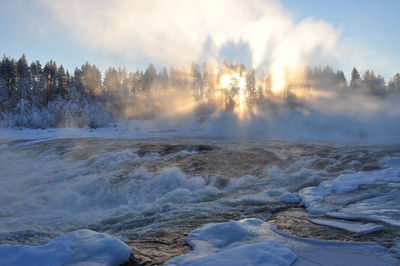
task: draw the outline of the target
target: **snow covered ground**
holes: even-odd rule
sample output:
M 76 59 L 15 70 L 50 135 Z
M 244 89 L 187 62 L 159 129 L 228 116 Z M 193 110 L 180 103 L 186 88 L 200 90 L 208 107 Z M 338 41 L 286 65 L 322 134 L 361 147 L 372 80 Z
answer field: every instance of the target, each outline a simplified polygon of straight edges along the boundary
M 238 118 L 236 114 L 228 112 L 221 112 L 203 116 L 197 116 L 188 114 L 171 118 L 169 117 L 151 120 L 125 120 L 110 124 L 110 127 L 94 129 L 61 128 L 43 129 L 19 129 L 2 128 L 0 123 L 0 140 L 59 138 L 74 138 L 91 137 L 114 138 L 153 138 L 186 137 L 231 138 L 270 139 L 275 139 L 293 141 L 324 141 L 334 143 L 387 144 L 400 143 L 400 130 L 398 114 L 389 112 L 376 112 L 369 114 L 347 113 L 336 113 L 297 109 L 280 108 L 264 110 L 264 114 L 258 114 L 242 119 Z
M 57 249 L 55 242 L 65 245 L 70 239 L 79 244 L 80 238 L 71 238 L 71 232 L 84 228 L 106 233 L 123 240 L 149 235 L 160 230 L 196 229 L 187 238 L 194 251 L 171 260 L 169 264 L 205 265 L 221 264 L 233 265 L 232 260 L 240 264 L 258 265 L 262 262 L 268 265 L 321 265 L 334 260 L 335 265 L 347 265 L 343 262 L 355 261 L 361 265 L 396 265 L 399 252 L 395 245 L 392 250 L 372 244 L 365 244 L 304 240 L 280 232 L 266 221 L 274 210 L 287 204 L 303 204 L 311 214 L 376 222 L 379 227 L 400 226 L 400 148 L 397 144 L 383 145 L 386 141 L 395 143 L 396 136 L 373 143 L 383 133 L 379 130 L 367 136 L 358 134 L 358 128 L 348 129 L 341 140 L 331 144 L 336 133 L 307 138 L 308 131 L 304 131 L 296 141 L 265 140 L 261 137 L 269 128 L 249 125 L 244 127 L 239 123 L 229 131 L 223 129 L 234 120 L 214 118 L 216 123 L 140 121 L 123 121 L 113 127 L 98 129 L 52 129 L 36 130 L 0 129 L 0 244 L 0 253 L 11 254 L 11 250 L 40 256 L 49 252 L 41 246 L 34 248 L 14 245 L 43 245 Z M 90 232 L 86 243 L 90 246 L 88 256 L 97 262 L 97 248 L 101 250 L 107 245 L 97 241 L 99 235 Z M 60 262 L 77 261 L 72 253 L 60 255 Z M 1 256 L 5 260 L 17 262 L 20 258 Z M 212 149 L 204 151 L 196 148 L 208 144 Z M 114 250 L 125 256 L 122 245 Z M 170 148 L 182 147 L 181 149 L 165 152 L 165 147 Z M 235 159 L 230 166 L 223 157 Z M 107 263 L 119 256 L 101 259 Z M 143 153 L 142 148 L 150 145 L 151 149 Z M 105 235 L 107 241 L 118 241 Z M 232 172 L 243 174 L 233 178 Z M 293 139 L 289 132 L 286 139 Z M 257 158 L 269 158 L 263 162 Z M 259 218 L 241 220 L 250 217 Z

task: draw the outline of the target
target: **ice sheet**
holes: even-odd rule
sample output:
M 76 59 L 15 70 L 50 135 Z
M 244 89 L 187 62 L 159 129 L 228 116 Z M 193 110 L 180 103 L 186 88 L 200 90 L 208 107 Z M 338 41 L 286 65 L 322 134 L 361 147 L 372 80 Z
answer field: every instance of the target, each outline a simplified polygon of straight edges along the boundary
M 371 185 L 378 184 L 400 183 L 400 167 L 391 167 L 373 171 L 362 171 L 355 173 L 342 175 L 331 181 L 325 181 L 321 183 L 316 187 L 308 187 L 299 191 L 299 196 L 309 212 L 317 214 L 328 212 L 323 208 L 321 208 L 321 201 L 327 198 L 328 195 L 344 194 L 360 190 L 361 185 L 370 185 L 368 193 L 372 196 L 376 196 L 375 188 Z M 339 205 L 340 204 L 334 207 L 338 210 L 348 204 Z M 379 190 L 379 186 L 375 186 L 377 190 Z M 384 199 L 378 197 L 375 201 L 379 199 Z M 363 199 L 361 197 L 358 201 Z
M 310 219 L 311 222 L 316 224 L 329 226 L 345 230 L 351 232 L 359 234 L 366 234 L 384 229 L 384 226 L 372 223 L 366 223 L 354 222 L 339 220 L 329 219 L 331 220 L 325 219 Z
M 346 219 L 360 219 L 370 221 L 378 221 L 387 223 L 396 226 L 400 226 L 400 204 L 399 206 L 400 199 L 399 190 L 395 190 L 391 192 L 381 196 L 373 197 L 355 202 L 337 210 L 337 211 L 328 212 L 327 215 L 334 217 Z

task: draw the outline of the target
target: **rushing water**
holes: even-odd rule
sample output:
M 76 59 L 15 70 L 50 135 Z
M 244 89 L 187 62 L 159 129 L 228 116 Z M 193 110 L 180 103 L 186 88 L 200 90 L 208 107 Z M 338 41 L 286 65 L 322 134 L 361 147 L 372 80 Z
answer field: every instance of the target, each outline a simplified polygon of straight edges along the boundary
M 282 193 L 297 192 L 305 187 L 318 186 L 321 182 L 334 179 L 343 174 L 378 171 L 384 166 L 381 162 L 386 158 L 397 158 L 400 153 L 400 146 L 342 146 L 317 143 L 292 143 L 277 141 L 257 141 L 212 139 L 124 140 L 92 139 L 59 139 L 61 140 L 8 142 L 0 144 L 0 243 L 25 244 L 42 244 L 57 236 L 79 228 L 87 228 L 119 236 L 128 241 L 156 235 L 166 231 L 187 232 L 204 224 L 248 217 L 267 219 L 277 210 L 289 206 L 280 200 Z M 390 187 L 380 187 L 372 196 L 400 189 L 393 182 Z M 360 197 L 361 191 L 357 196 L 360 201 L 369 197 Z

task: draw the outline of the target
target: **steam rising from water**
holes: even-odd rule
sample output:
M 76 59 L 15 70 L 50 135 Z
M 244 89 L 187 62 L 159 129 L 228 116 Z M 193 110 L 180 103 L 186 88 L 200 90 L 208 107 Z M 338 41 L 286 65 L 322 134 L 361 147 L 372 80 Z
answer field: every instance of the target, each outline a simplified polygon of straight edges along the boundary
M 323 56 L 332 55 L 338 38 L 338 32 L 325 22 L 311 18 L 296 22 L 277 0 L 221 0 L 217 1 L 207 0 L 195 0 L 191 1 L 177 0 L 168 1 L 154 0 L 87 1 L 73 0 L 63 0 L 57 1 L 41 0 L 42 4 L 50 9 L 59 20 L 80 40 L 91 48 L 95 48 L 108 53 L 135 58 L 142 55 L 156 63 L 169 64 L 186 64 L 191 61 L 220 60 L 222 55 L 228 56 L 228 59 L 243 58 L 243 53 L 247 53 L 248 60 L 253 68 L 267 67 L 274 77 L 273 84 L 274 90 L 279 90 L 284 86 L 286 70 L 306 64 L 311 54 L 318 51 Z
M 298 21 L 285 9 L 279 0 L 217 0 L 195 0 L 191 1 L 179 0 L 164 1 L 160 0 L 89 0 L 85 1 L 75 0 L 40 0 L 40 3 L 51 11 L 57 21 L 62 23 L 74 36 L 86 46 L 110 54 L 128 58 L 133 60 L 144 57 L 157 64 L 171 65 L 189 65 L 193 61 L 208 61 L 214 67 L 226 57 L 233 63 L 237 60 L 248 63 L 247 67 L 265 70 L 270 78 L 268 88 L 272 95 L 280 95 L 289 87 L 293 87 L 291 93 L 301 100 L 301 104 L 292 108 L 281 108 L 275 105 L 258 108 L 246 105 L 245 74 L 231 70 L 218 76 L 217 66 L 213 74 L 218 77 L 215 95 L 206 104 L 195 100 L 191 94 L 183 94 L 182 90 L 158 92 L 154 97 L 137 104 L 125 104 L 125 118 L 141 117 L 142 110 L 149 106 L 156 106 L 160 111 L 154 113 L 176 120 L 194 113 L 218 114 L 226 102 L 224 97 L 219 98 L 218 92 L 224 96 L 232 91 L 232 79 L 236 81 L 233 110 L 242 124 L 247 119 L 249 131 L 253 125 L 267 125 L 268 130 L 255 130 L 263 132 L 276 132 L 279 137 L 293 131 L 297 134 L 311 125 L 321 125 L 314 130 L 320 135 L 321 130 L 331 128 L 333 132 L 358 126 L 362 136 L 376 128 L 381 128 L 398 140 L 397 114 L 400 113 L 396 99 L 383 99 L 372 97 L 363 91 L 345 90 L 341 91 L 327 86 L 308 88 L 295 88 L 296 84 L 301 84 L 305 77 L 303 66 L 317 59 L 326 62 L 340 58 L 357 66 L 361 65 L 354 58 L 354 54 L 361 54 L 362 47 L 357 47 L 358 53 L 348 47 L 343 47 L 343 41 L 339 35 L 339 31 L 324 21 L 311 18 Z M 233 126 L 229 122 L 223 121 L 230 130 Z M 329 120 L 329 127 L 322 124 L 325 120 Z M 370 60 L 371 65 L 378 66 L 374 60 Z M 270 93 L 266 98 L 274 100 Z M 227 119 L 222 112 L 221 117 Z

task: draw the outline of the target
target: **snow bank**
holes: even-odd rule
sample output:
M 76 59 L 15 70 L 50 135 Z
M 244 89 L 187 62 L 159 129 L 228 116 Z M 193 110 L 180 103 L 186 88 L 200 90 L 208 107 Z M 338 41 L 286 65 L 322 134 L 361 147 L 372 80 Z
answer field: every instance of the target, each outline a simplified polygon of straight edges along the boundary
M 208 224 L 191 232 L 186 239 L 187 243 L 193 248 L 192 252 L 172 259 L 166 262 L 165 265 L 250 265 L 289 265 L 298 257 L 286 246 L 273 241 L 261 241 L 257 243 L 245 243 L 258 238 L 264 234 L 269 234 L 269 225 L 261 220 L 257 219 L 244 219 L 239 221 L 232 221 L 225 223 Z
M 360 265 L 395 265 L 399 262 L 390 250 L 374 244 L 350 242 L 324 241 L 306 239 L 292 236 L 278 231 L 275 226 L 259 219 L 243 219 L 243 220 L 209 224 L 193 231 L 188 235 L 186 241 L 194 250 L 184 255 L 173 258 L 165 263 L 165 265 L 266 265 L 308 265 L 351 265 L 355 262 Z
M 8 245 L 0 245 L 0 265 L 15 265 L 34 266 L 38 265 L 45 266 L 53 266 L 71 264 L 78 265 L 117 265 L 127 261 L 132 251 L 125 243 L 114 237 L 88 230 L 78 230 L 64 235 L 47 244 L 40 246 Z
M 340 175 L 340 176 L 332 181 L 325 181 L 321 183 L 318 187 L 308 187 L 300 190 L 298 194 L 301 199 L 303 204 L 307 207 L 307 210 L 313 213 L 318 213 L 321 211 L 318 207 L 318 203 L 323 200 L 326 196 L 334 194 L 343 194 L 357 190 L 359 186 L 364 185 L 370 185 L 375 184 L 379 182 L 389 183 L 390 182 L 400 182 L 400 167 L 392 167 L 384 169 L 373 171 L 365 171 L 349 174 Z
M 330 219 L 332 220 L 322 219 L 310 219 L 311 222 L 316 224 L 323 225 L 324 225 L 337 228 L 351 232 L 359 234 L 367 234 L 373 232 L 379 231 L 384 229 L 384 226 L 372 223 L 367 223 L 353 222 L 340 220 L 336 220 Z
M 340 176 L 335 180 L 331 182 L 329 181 L 322 183 L 321 186 L 328 189 L 334 193 L 342 194 L 349 192 L 354 191 L 361 185 L 369 185 L 374 184 L 378 182 L 400 182 L 400 168 L 390 168 L 371 172 L 361 172 L 354 174 L 344 175 Z
M 271 241 L 265 241 L 260 243 L 248 244 L 238 242 L 232 245 L 223 250 L 201 258 L 193 260 L 182 265 L 200 266 L 204 265 L 213 266 L 228 266 L 233 265 L 260 266 L 291 265 L 297 257 L 289 248 L 281 244 Z M 168 262 L 166 265 L 170 265 Z

